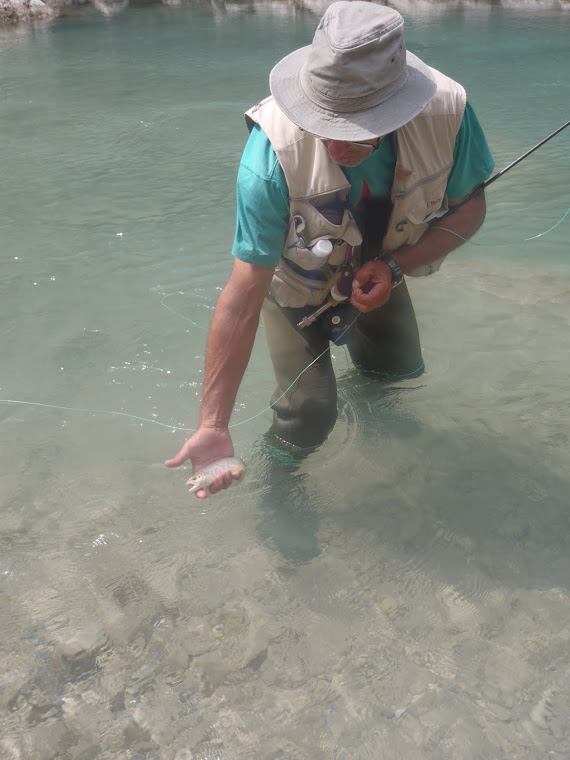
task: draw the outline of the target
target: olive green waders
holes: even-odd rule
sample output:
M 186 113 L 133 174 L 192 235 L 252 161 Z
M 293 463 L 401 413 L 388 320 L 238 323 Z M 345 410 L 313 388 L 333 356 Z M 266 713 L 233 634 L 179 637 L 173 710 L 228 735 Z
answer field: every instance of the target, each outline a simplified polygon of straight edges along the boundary
M 270 296 L 265 299 L 262 311 L 262 321 L 277 383 L 271 402 L 274 413 L 271 431 L 280 441 L 295 449 L 310 450 L 320 445 L 333 428 L 337 417 L 337 396 L 336 381 L 328 348 L 331 343 L 319 320 L 301 330 L 296 324 L 316 307 L 294 308 L 280 307 Z M 390 300 L 382 307 L 367 314 L 359 314 L 346 342 L 352 361 L 357 368 L 374 373 L 387 381 L 420 376 L 424 370 L 418 331 L 414 310 L 405 282 L 391 292 Z

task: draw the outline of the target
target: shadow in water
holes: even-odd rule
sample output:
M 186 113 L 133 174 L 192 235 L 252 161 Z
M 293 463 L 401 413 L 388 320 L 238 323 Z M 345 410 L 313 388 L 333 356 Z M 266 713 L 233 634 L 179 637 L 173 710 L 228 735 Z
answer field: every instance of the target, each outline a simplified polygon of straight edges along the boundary
M 299 468 L 308 455 L 297 455 L 280 448 L 273 443 L 273 436 L 268 432 L 257 445 L 251 472 L 257 473 L 261 482 L 262 494 L 260 506 L 262 517 L 257 527 L 257 533 L 264 542 L 270 541 L 282 555 L 284 559 L 293 564 L 302 564 L 310 561 L 320 553 L 316 536 L 319 523 L 318 514 L 307 491 L 310 475 L 306 472 L 298 472 Z
M 371 427 L 377 435 L 379 424 L 393 436 L 412 438 L 418 434 L 418 422 L 414 415 L 402 410 L 401 393 L 412 392 L 418 387 L 395 386 L 393 381 L 354 370 L 338 379 L 339 396 L 338 407 L 338 422 L 329 439 L 319 448 L 307 453 L 293 453 L 279 445 L 270 430 L 256 444 L 250 470 L 257 477 L 259 488 L 262 494 L 260 508 L 263 515 L 257 527 L 257 533 L 264 542 L 271 542 L 287 562 L 294 564 L 305 564 L 321 554 L 317 536 L 320 521 L 319 514 L 323 513 L 323 500 L 327 502 L 327 495 L 320 492 L 314 476 L 322 466 L 316 463 L 314 468 L 309 467 L 309 457 L 318 452 L 328 466 L 337 461 L 341 469 L 351 469 L 351 460 L 359 455 L 354 448 L 364 431 L 366 437 Z

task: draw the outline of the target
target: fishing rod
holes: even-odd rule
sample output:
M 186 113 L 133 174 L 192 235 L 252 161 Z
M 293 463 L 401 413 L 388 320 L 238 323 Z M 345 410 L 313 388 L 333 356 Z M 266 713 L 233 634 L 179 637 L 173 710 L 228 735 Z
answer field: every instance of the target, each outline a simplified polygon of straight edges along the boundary
M 486 181 L 481 183 L 474 187 L 472 191 L 459 203 L 450 208 L 448 212 L 437 220 L 438 222 L 447 216 L 453 213 L 495 181 L 543 145 L 570 125 L 570 120 L 569 120 L 515 160 L 492 177 Z

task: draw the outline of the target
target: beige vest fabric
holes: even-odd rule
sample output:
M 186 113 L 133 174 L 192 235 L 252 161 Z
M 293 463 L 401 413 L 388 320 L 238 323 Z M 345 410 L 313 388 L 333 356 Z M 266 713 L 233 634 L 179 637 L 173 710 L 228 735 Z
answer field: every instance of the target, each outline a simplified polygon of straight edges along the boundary
M 466 94 L 463 86 L 432 68 L 438 88 L 435 96 L 419 115 L 396 132 L 396 166 L 391 195 L 393 207 L 387 232 L 382 242 L 382 252 L 393 252 L 402 246 L 415 244 L 426 230 L 430 221 L 442 216 L 448 211 L 447 182 L 452 168 L 456 137 L 463 119 L 466 103 Z M 445 256 L 428 265 L 409 272 L 413 276 L 426 276 L 438 270 Z
M 361 245 L 362 237 L 352 214 L 344 205 L 350 185 L 339 166 L 331 160 L 325 147 L 320 140 L 302 131 L 281 112 L 271 96 L 245 113 L 250 130 L 255 122 L 259 124 L 272 144 L 287 181 L 290 205 L 290 223 L 283 251 L 269 291 L 281 306 L 298 307 L 321 304 L 327 297 L 336 279 L 339 267 L 345 259 L 349 246 L 355 248 Z M 333 244 L 332 252 L 325 256 L 314 253 L 312 249 L 319 240 L 330 240 Z M 332 207 L 338 209 L 334 221 L 324 215 Z
M 319 139 L 302 131 L 281 112 L 273 98 L 269 97 L 246 113 L 246 121 L 250 130 L 258 122 L 272 144 L 288 184 L 291 214 L 288 234 L 279 264 L 275 271 L 270 291 L 280 305 L 296 307 L 320 304 L 325 300 L 336 278 L 338 269 L 345 257 L 348 245 L 356 248 L 363 240 L 350 210 L 344 209 L 341 218 L 332 223 L 318 210 L 333 203 L 343 204 L 350 186 L 342 170 L 330 157 L 326 148 Z M 462 86 L 433 69 L 438 86 L 436 96 L 418 117 L 396 132 L 397 161 L 391 196 L 393 207 L 387 232 L 378 251 L 393 251 L 403 245 L 417 242 L 426 229 L 429 221 L 447 212 L 446 183 L 452 167 L 455 138 L 461 124 L 466 101 L 465 91 Z M 317 241 L 324 239 L 334 240 L 333 251 L 324 259 L 312 253 L 311 249 Z M 443 258 L 429 266 L 410 273 L 415 276 L 427 275 L 439 268 Z

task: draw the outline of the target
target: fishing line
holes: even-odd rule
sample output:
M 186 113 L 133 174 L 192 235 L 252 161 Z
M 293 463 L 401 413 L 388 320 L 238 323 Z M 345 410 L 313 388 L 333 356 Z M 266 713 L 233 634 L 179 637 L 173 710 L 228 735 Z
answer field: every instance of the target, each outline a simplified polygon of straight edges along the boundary
M 133 420 L 155 424 L 173 431 L 188 432 L 195 432 L 196 429 L 170 425 L 153 419 L 121 412 L 72 407 L 20 400 L 6 399 L 0 399 L 0 403 L 39 407 L 52 409 L 126 417 Z M 483 190 L 560 132 L 570 125 L 569 120 L 510 164 L 488 180 L 475 187 L 472 192 L 440 218 L 442 220 L 456 211 Z M 303 369 L 290 385 L 274 403 L 283 398 L 293 386 L 326 352 L 332 350 L 330 345 Z M 165 304 L 165 300 L 177 293 L 170 293 L 162 296 L 161 303 L 164 307 L 180 318 L 190 322 L 201 329 L 207 329 L 181 314 Z M 537 239 L 549 233 L 561 224 L 570 212 L 570 207 L 559 221 L 546 231 L 525 239 L 519 242 L 529 242 Z M 258 413 L 242 421 L 228 425 L 232 428 L 251 422 L 272 409 L 271 405 Z M 457 236 L 465 242 L 475 246 L 489 246 L 489 243 L 476 243 L 447 228 L 441 227 L 434 227 L 434 229 L 441 229 Z M 335 345 L 354 324 L 359 316 L 358 314 L 332 344 Z M 516 245 L 521 243 L 499 243 L 495 245 Z
M 101 414 L 125 417 L 133 420 L 155 424 L 173 431 L 188 432 L 196 432 L 197 429 L 174 426 L 152 419 L 127 413 L 107 410 L 101 410 L 85 408 L 78 408 L 30 401 L 7 399 L 0 399 L 0 403 L 39 407 L 60 410 L 89 413 Z M 302 375 L 312 367 L 326 352 L 331 350 L 330 344 L 310 363 L 299 374 L 281 396 L 273 402 L 274 404 L 285 396 Z M 251 422 L 272 409 L 271 405 L 251 417 L 246 419 L 229 425 L 228 428 L 234 428 L 247 423 Z M 358 314 L 351 323 L 347 326 L 333 343 L 335 345 L 352 326 L 358 320 Z
M 150 423 L 174 431 L 189 433 L 196 432 L 197 429 L 171 425 L 149 418 L 123 412 L 86 408 L 81 408 L 30 401 L 9 399 L 0 399 L 0 404 L 9 404 L 38 407 L 65 411 L 89 413 L 122 417 L 137 421 Z M 303 369 L 286 390 L 272 403 L 274 404 L 284 397 L 303 375 L 328 351 L 332 351 L 332 346 L 330 345 Z M 180 291 L 162 295 L 161 305 L 176 316 L 189 322 L 203 330 L 207 329 L 173 309 L 164 302 L 173 295 L 185 295 Z M 530 242 L 548 234 L 559 226 L 570 213 L 570 207 L 559 221 L 547 230 L 524 240 L 512 243 L 498 243 L 494 245 L 516 245 L 520 242 Z M 228 428 L 234 428 L 253 421 L 272 409 L 272 405 L 265 408 L 258 413 L 244 420 L 231 424 Z M 452 230 L 442 227 L 437 227 L 433 229 L 441 229 L 457 236 L 469 244 L 477 246 L 489 246 L 489 243 L 477 243 L 463 237 Z M 342 337 L 354 324 L 360 315 L 357 315 L 354 319 L 332 343 L 335 347 Z
M 465 242 L 478 247 L 495 247 L 515 245 L 519 245 L 523 243 L 530 242 L 546 235 L 558 227 L 566 218 L 570 213 L 570 209 L 569 207 L 562 217 L 551 227 L 547 230 L 530 237 L 518 241 L 498 243 L 481 242 L 479 243 L 464 237 L 458 233 L 445 227 L 435 226 L 430 229 L 445 231 L 451 233 Z
M 161 299 L 161 305 L 168 310 L 174 314 L 178 317 L 184 320 L 189 322 L 196 327 L 202 330 L 206 331 L 209 329 L 201 325 L 200 325 L 191 319 L 178 312 L 166 304 L 165 301 L 168 298 L 175 295 L 185 295 L 185 292 L 177 291 L 179 292 L 174 292 L 163 295 Z M 205 301 L 208 299 L 204 299 Z
M 107 410 L 84 408 L 78 408 L 30 401 L 6 399 L 0 399 L 0 403 L 7 404 L 11 404 L 40 407 L 52 409 L 79 412 L 101 414 L 126 417 L 138 421 L 152 423 L 176 431 L 193 432 L 193 429 L 185 428 L 166 424 L 159 421 L 127 413 Z

